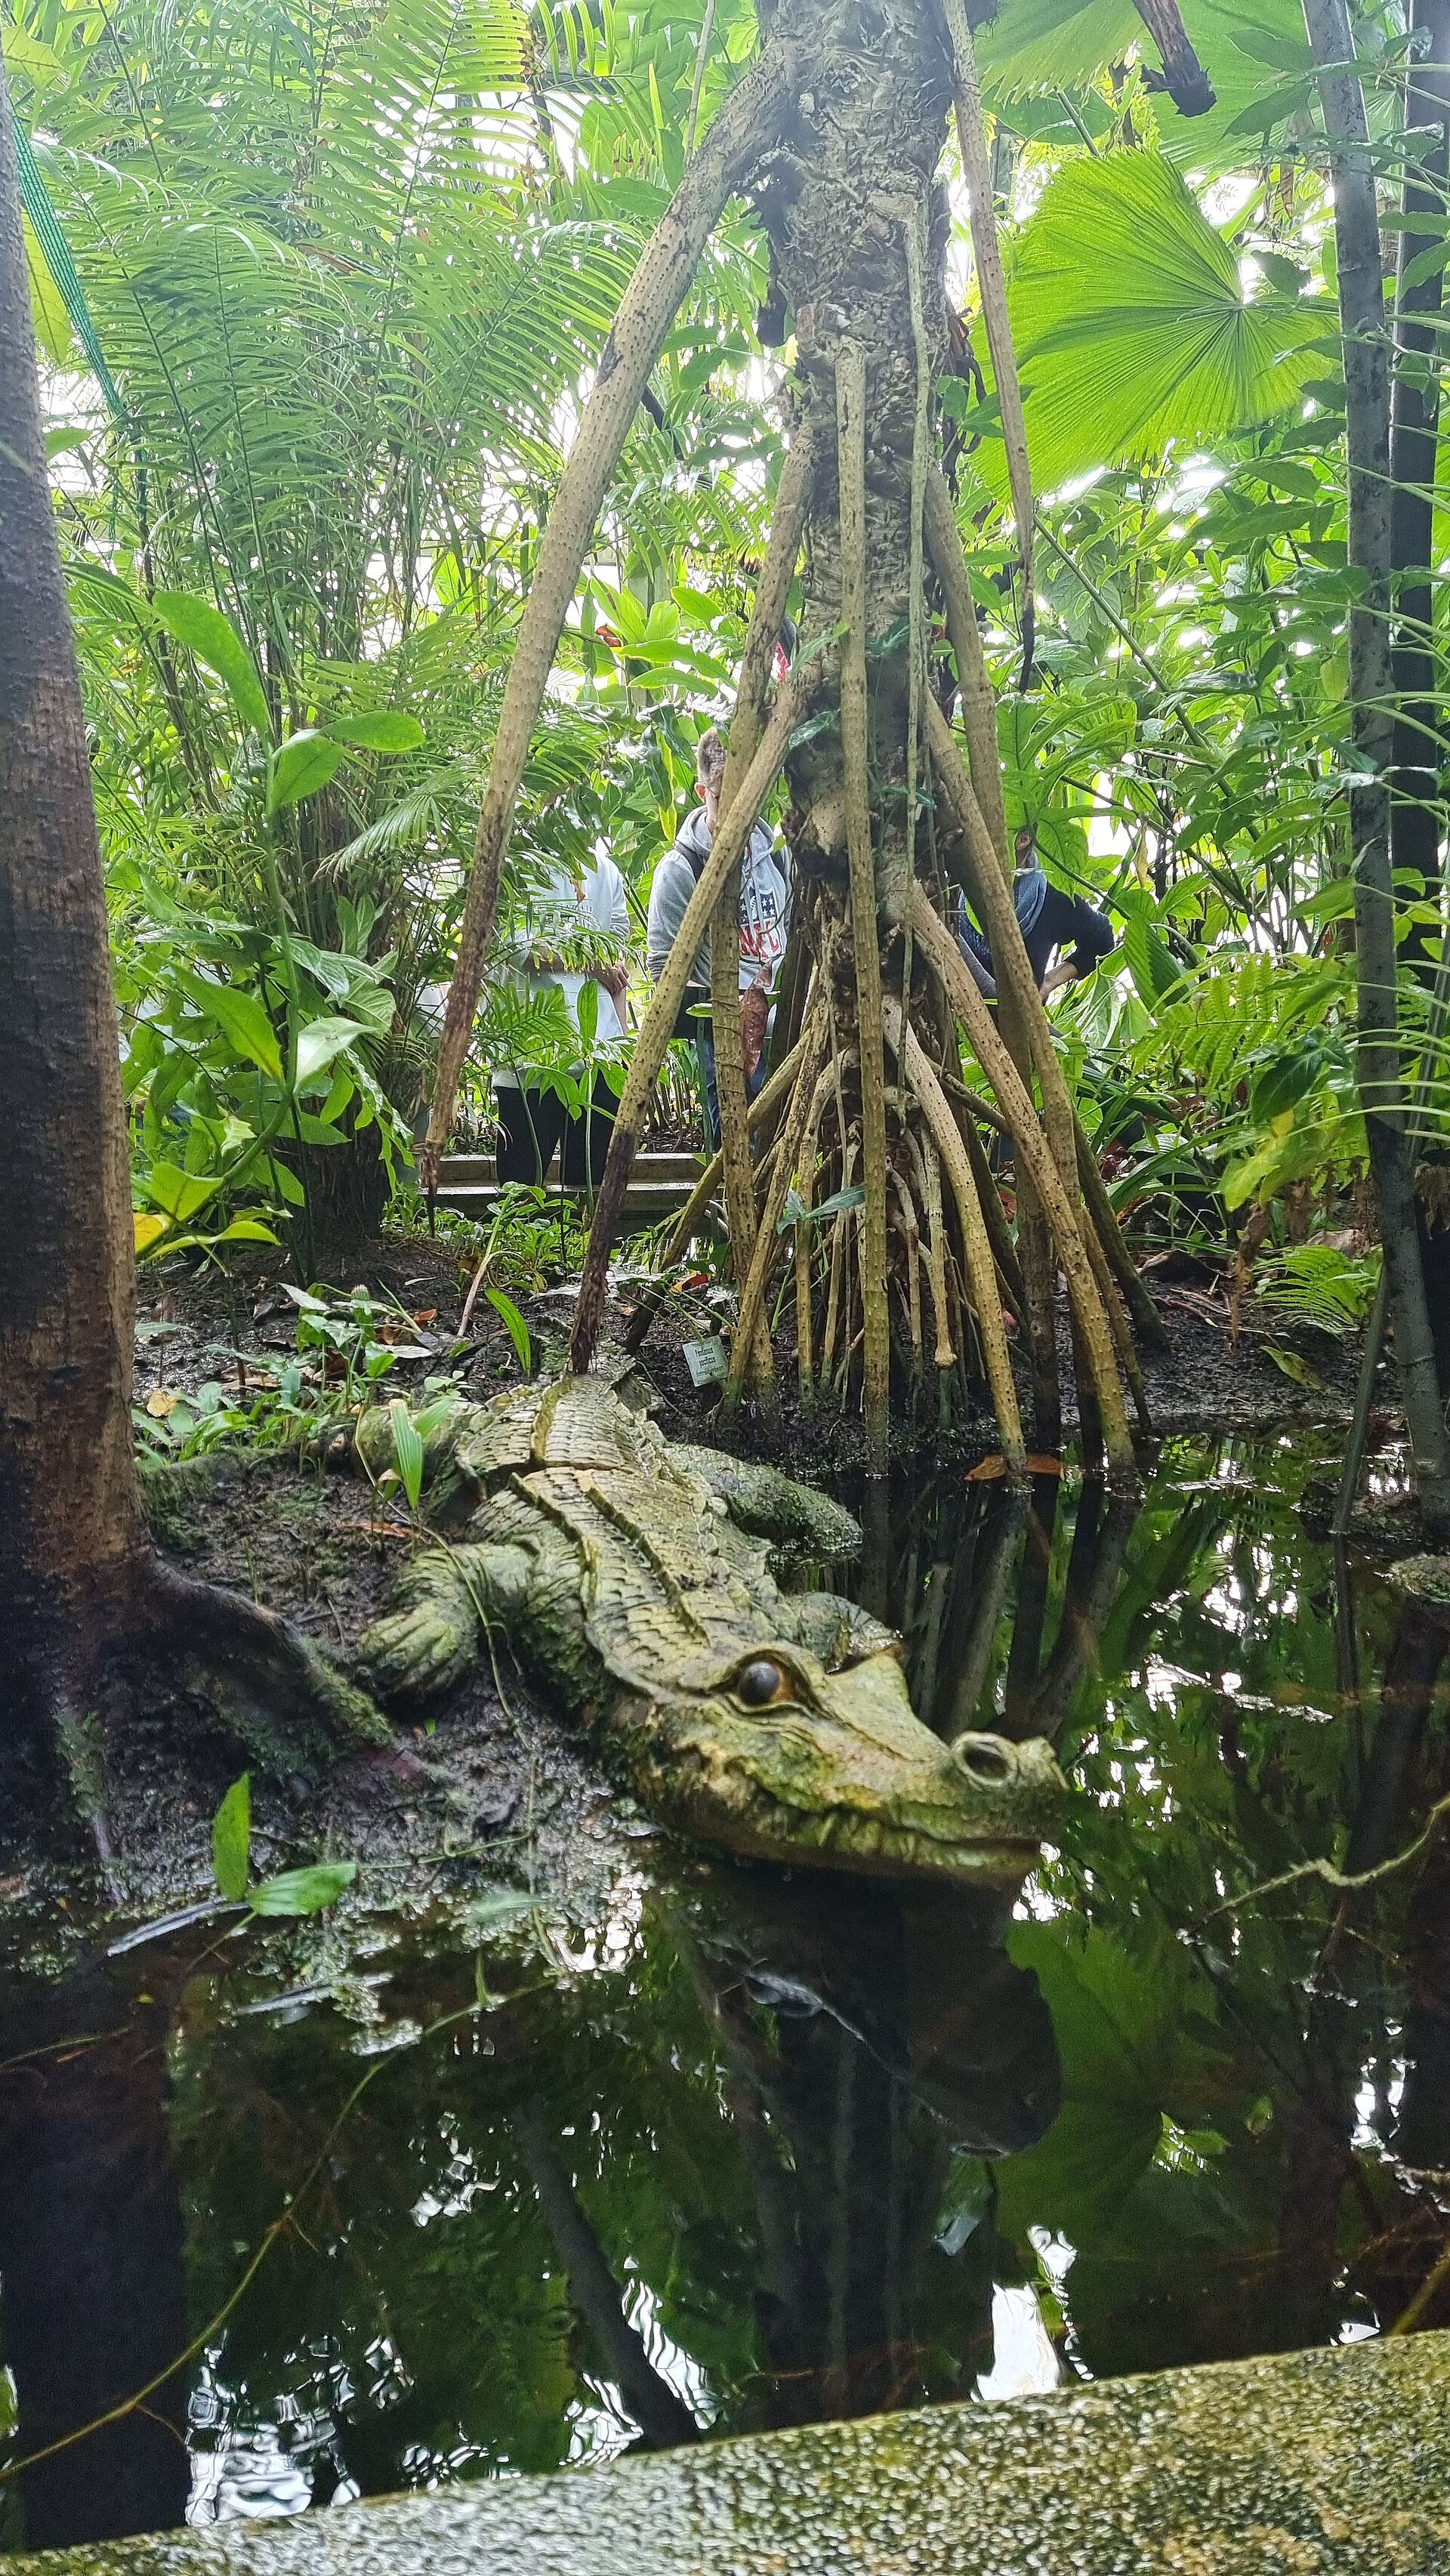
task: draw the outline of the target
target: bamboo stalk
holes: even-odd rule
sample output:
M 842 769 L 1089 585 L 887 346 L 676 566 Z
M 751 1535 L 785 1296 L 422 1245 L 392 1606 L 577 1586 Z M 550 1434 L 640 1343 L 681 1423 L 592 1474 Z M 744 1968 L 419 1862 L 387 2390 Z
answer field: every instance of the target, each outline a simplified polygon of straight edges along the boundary
M 1136 1481 L 1136 1471 L 1109 1323 L 1085 1247 L 1077 1213 L 1063 1190 L 1028 1093 L 948 931 L 919 887 L 913 899 L 914 925 L 919 945 L 934 967 L 1011 1124 L 1020 1181 L 1025 1171 L 1035 1185 L 1054 1236 L 1073 1308 L 1081 1326 L 1087 1359 L 1102 1416 L 1105 1445 L 1114 1478 Z
M 1026 1475 L 1026 1449 L 990 1245 L 965 1149 L 935 1071 L 899 1003 L 891 996 L 885 1007 L 885 1022 L 903 1072 L 921 1106 L 932 1140 L 948 1178 L 956 1207 L 977 1330 L 1004 1453 L 1012 1474 Z
M 963 0 L 943 0 L 954 63 L 954 100 L 963 172 L 967 183 L 973 248 L 1007 456 L 1022 578 L 1021 632 L 1023 647 L 1022 686 L 1031 674 L 1035 633 L 1034 555 L 1034 505 L 1021 390 L 1003 278 L 975 52 Z
M 737 799 L 720 819 L 709 854 L 688 903 L 673 948 L 645 1012 L 616 1114 L 587 1244 L 570 1348 L 570 1371 L 588 1372 L 604 1310 L 610 1242 L 619 1216 L 646 1106 L 669 1044 L 700 942 L 722 883 L 727 879 L 783 762 L 799 712 L 799 685 L 791 680 L 782 690 Z
M 861 1279 L 864 1329 L 863 1390 L 868 1474 L 885 1471 L 889 1425 L 890 1326 L 887 1298 L 886 1151 L 880 957 L 869 787 L 866 645 L 865 438 L 866 370 L 864 353 L 857 343 L 842 343 L 836 371 L 842 639 L 840 669 L 841 740 L 845 782 L 851 920 L 857 994 L 865 1213 L 861 1239 Z
M 428 1133 L 418 1159 L 423 1187 L 432 1196 L 453 1118 L 457 1089 L 495 924 L 502 867 L 531 737 L 603 496 L 675 313 L 694 280 L 698 262 L 719 214 L 768 141 L 776 115 L 792 91 L 783 51 L 768 45 L 755 67 L 732 89 L 650 238 L 620 302 L 568 460 L 550 509 L 509 672 L 470 868 L 457 959 L 446 1008 Z

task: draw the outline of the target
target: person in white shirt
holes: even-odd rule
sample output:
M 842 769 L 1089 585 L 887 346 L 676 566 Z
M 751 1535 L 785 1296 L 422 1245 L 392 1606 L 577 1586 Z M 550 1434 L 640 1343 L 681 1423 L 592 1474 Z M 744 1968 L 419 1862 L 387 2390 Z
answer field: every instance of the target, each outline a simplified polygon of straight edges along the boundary
M 518 962 L 517 979 L 524 992 L 559 989 L 574 1027 L 579 1025 L 579 996 L 587 981 L 598 987 L 596 1038 L 600 1044 L 623 1036 L 622 1007 L 629 977 L 621 952 L 628 933 L 628 907 L 623 877 L 614 862 L 605 856 L 580 874 L 556 862 L 543 885 L 529 895 L 529 936 Z M 594 1073 L 590 1095 L 574 1113 L 554 1089 L 528 1083 L 526 1070 L 495 1066 L 493 1077 L 498 1128 L 496 1162 L 499 1182 L 541 1183 L 560 1147 L 562 1180 L 565 1188 L 597 1187 L 602 1176 L 617 1099 L 601 1070 Z M 571 965 L 565 952 L 571 932 L 605 932 L 620 944 L 621 955 L 585 965 Z M 586 1070 L 582 1063 L 572 1068 L 576 1080 Z
M 790 881 L 770 828 L 756 823 L 742 859 L 739 905 L 741 1014 L 747 1097 L 753 1098 L 766 1077 L 764 1051 L 770 992 L 786 948 L 790 916 Z M 726 758 L 725 739 L 711 726 L 698 744 L 696 785 L 700 801 L 655 869 L 648 909 L 647 953 L 650 976 L 657 981 L 664 969 L 710 849 L 718 815 Z M 704 1078 L 712 1144 L 720 1142 L 713 1027 L 703 1010 L 710 1000 L 711 962 L 708 932 L 698 951 L 675 1034 L 696 1040 Z

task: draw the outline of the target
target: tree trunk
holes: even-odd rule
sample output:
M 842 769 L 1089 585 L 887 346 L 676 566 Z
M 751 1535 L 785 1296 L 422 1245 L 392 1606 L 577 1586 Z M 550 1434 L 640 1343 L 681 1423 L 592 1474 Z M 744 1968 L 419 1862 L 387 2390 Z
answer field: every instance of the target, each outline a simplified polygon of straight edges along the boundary
M 26 270 L 19 230 L 11 110 L 0 92 L 0 514 L 6 537 L 0 563 L 0 1087 L 8 1149 L 7 1223 L 0 1236 L 0 1596 L 6 1607 L 4 1652 L 33 1673 L 89 1631 L 134 1587 L 147 1543 L 133 1458 L 130 1402 L 135 1313 L 129 1182 L 105 904 L 79 686 L 46 475 Z
M 703 145 L 626 294 L 630 347 L 656 347 L 687 284 L 679 244 L 703 245 L 709 193 L 752 184 L 772 246 L 776 298 L 794 314 L 794 452 L 761 594 L 794 566 L 797 507 L 808 492 L 800 653 L 767 724 L 755 688 L 778 622 L 758 609 L 742 675 L 720 821 L 709 861 L 638 1035 L 596 1205 L 569 1351 L 574 1370 L 591 1366 L 605 1307 L 608 1257 L 646 1097 L 662 1062 L 690 959 L 783 760 L 788 771 L 799 947 L 811 960 L 797 1018 L 823 1014 L 827 1049 L 801 1043 L 793 1108 L 782 1117 L 771 1175 L 747 1165 L 742 1100 L 726 1120 L 732 1251 L 743 1311 L 758 1312 L 776 1262 L 794 1258 L 800 1346 L 811 1351 L 810 1392 L 861 1393 L 872 1470 L 885 1464 L 888 1397 L 938 1420 L 985 1373 L 1012 1473 L 1025 1456 L 1002 1331 L 1001 1288 L 1018 1302 L 1019 1275 L 994 1276 L 991 1244 L 1006 1235 L 984 1159 L 961 1151 L 933 1063 L 943 961 L 925 937 L 918 906 L 944 902 L 927 753 L 952 807 L 942 840 L 979 841 L 1002 904 L 991 934 L 1019 1021 L 1020 1076 L 985 1029 L 1006 1070 L 1005 1122 L 1035 1192 L 1050 1191 L 1034 1319 L 1051 1342 L 1055 1251 L 1067 1274 L 1085 1363 L 1080 1415 L 1100 1417 L 1115 1478 L 1134 1476 L 1112 1334 L 1128 1335 L 1092 1215 L 1082 1207 L 1069 1099 L 984 813 L 1001 816 L 1001 785 L 987 683 L 954 518 L 932 481 L 931 404 L 945 345 L 946 198 L 935 182 L 955 72 L 928 0 L 782 0 L 762 13 L 764 51 Z M 550 565 L 529 599 L 489 787 L 435 1090 L 429 1170 L 445 1141 L 519 769 L 607 474 L 618 455 L 635 397 L 618 370 L 600 371 L 550 515 Z M 950 595 L 969 604 L 952 629 L 974 754 L 971 777 L 930 688 L 923 578 L 929 516 L 931 550 Z M 792 1181 L 820 1203 L 861 1190 L 820 1241 L 825 1273 L 815 1277 L 809 1238 L 777 1244 L 776 1225 Z M 1041 1081 L 1050 1147 L 1024 1084 Z M 731 1392 L 746 1376 L 746 1349 L 736 1347 Z
M 1422 1510 L 1434 1530 L 1450 1530 L 1450 1459 L 1426 1298 L 1413 1186 L 1413 1146 L 1407 1128 L 1399 1035 L 1389 781 L 1394 735 L 1391 630 L 1390 370 L 1375 184 L 1346 0 L 1302 0 L 1314 62 L 1325 68 L 1319 85 L 1333 168 L 1340 310 L 1344 346 L 1349 456 L 1349 562 L 1365 579 L 1348 617 L 1354 763 L 1361 782 L 1350 791 L 1359 1023 L 1358 1075 L 1401 1383 Z
M 153 1554 L 142 1512 L 130 1424 L 135 1276 L 126 1141 L 106 910 L 79 684 L 47 478 L 8 94 L 0 65 L 0 719 L 0 1114 L 9 1148 L 6 1215 L 0 1253 L 0 1747 L 37 1719 L 70 1733 L 99 1708 L 115 1654 L 167 1644 L 208 1670 L 225 1697 L 251 1716 L 308 1710 L 347 1734 L 382 1732 L 376 1711 L 283 1622 L 254 1604 L 177 1576 Z
M 1440 882 L 1440 845 L 1438 659 L 1434 644 L 1434 608 L 1431 582 L 1433 501 L 1438 437 L 1439 386 L 1435 363 L 1443 290 L 1443 266 L 1408 282 L 1405 273 L 1427 248 L 1425 233 L 1410 228 L 1402 232 L 1391 426 L 1391 557 L 1394 580 L 1396 705 L 1392 753 L 1391 849 L 1393 868 L 1415 871 L 1432 897 Z M 1450 0 L 1414 0 L 1412 33 L 1429 40 L 1407 83 L 1407 128 L 1439 130 L 1427 160 L 1411 164 L 1402 199 L 1405 217 L 1442 220 L 1450 133 Z M 1403 946 L 1406 957 L 1425 958 L 1424 931 L 1415 924 Z

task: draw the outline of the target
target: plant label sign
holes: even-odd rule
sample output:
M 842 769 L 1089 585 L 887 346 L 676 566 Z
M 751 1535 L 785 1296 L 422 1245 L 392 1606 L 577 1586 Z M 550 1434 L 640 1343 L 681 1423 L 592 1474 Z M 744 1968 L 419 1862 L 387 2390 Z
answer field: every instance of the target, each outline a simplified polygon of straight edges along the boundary
M 683 1345 L 683 1354 L 695 1388 L 699 1388 L 713 1382 L 723 1381 L 727 1375 L 728 1361 L 724 1343 L 718 1337 L 710 1337 Z

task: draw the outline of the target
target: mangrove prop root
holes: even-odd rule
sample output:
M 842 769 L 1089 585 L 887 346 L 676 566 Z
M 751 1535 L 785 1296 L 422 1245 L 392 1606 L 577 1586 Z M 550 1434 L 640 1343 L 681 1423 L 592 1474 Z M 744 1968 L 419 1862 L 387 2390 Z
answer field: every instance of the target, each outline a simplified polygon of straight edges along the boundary
M 779 1143 L 775 1166 L 749 1271 L 742 1288 L 725 1394 L 727 1406 L 737 1399 L 748 1353 L 755 1338 L 769 1276 L 779 1247 L 775 1230 L 805 1138 L 813 1133 L 826 1101 L 817 1095 L 818 1081 L 830 1087 L 833 1078 L 829 1069 L 822 1077 L 819 1070 L 829 1042 L 825 1003 L 803 1039 L 801 1071 Z
M 926 542 L 942 590 L 949 642 L 956 662 L 973 785 L 1003 871 L 1009 868 L 1002 775 L 996 723 L 995 698 L 987 668 L 964 555 L 949 490 L 940 469 L 932 465 L 927 474 L 924 493 L 924 527 Z
M 1109 1323 L 1084 1245 L 1076 1212 L 1065 1194 L 1029 1097 L 950 935 L 919 886 L 912 901 L 917 940 L 941 981 L 1010 1122 L 1020 1171 L 1031 1177 L 1054 1235 L 1073 1308 L 1078 1318 L 1100 1410 L 1109 1463 L 1115 1478 L 1136 1481 L 1136 1470 Z
M 900 1005 L 893 999 L 889 1005 L 888 1024 L 903 1075 L 919 1100 L 931 1137 L 950 1184 L 957 1211 L 971 1301 L 1003 1449 L 1012 1478 L 1026 1477 L 1026 1450 L 991 1249 L 968 1158 L 940 1082 Z
M 728 811 L 745 777 L 763 725 L 775 644 L 780 630 L 813 486 L 813 437 L 808 423 L 797 435 L 783 469 L 767 551 L 756 590 L 730 731 L 720 805 Z M 711 923 L 711 993 L 723 1172 L 733 1271 L 738 1286 L 748 1275 L 755 1243 L 755 1208 L 750 1166 L 741 1020 L 739 911 L 740 865 L 738 861 L 720 894 Z M 768 1388 L 773 1376 L 770 1335 L 762 1324 L 751 1345 L 747 1369 L 752 1382 Z
M 1135 1331 L 1152 1348 L 1166 1349 L 1169 1337 L 1163 1319 L 1126 1242 L 1089 1142 L 1074 1103 L 1074 1125 L 1079 1181 L 1085 1206 L 1115 1278 L 1125 1298 Z
M 666 1272 L 684 1253 L 722 1181 L 723 1157 L 717 1152 L 706 1166 L 675 1223 L 659 1265 Z M 751 1133 L 764 1124 L 790 1092 L 801 1057 L 798 1042 L 766 1083 L 748 1110 L 748 1128 Z M 624 1335 L 625 1348 L 632 1354 L 639 1351 L 668 1292 L 664 1284 L 646 1288 Z
M 1034 572 L 1034 505 L 1021 390 L 1006 299 L 974 47 L 963 0 L 943 0 L 954 61 L 954 97 L 963 173 L 967 183 L 972 241 L 1007 456 L 1021 568 L 1022 687 L 1026 687 L 1032 668 L 1035 629 Z
M 267 1738 L 284 1745 L 297 1725 L 319 1728 L 333 1750 L 351 1750 L 359 1744 L 385 1745 L 393 1740 L 388 1722 L 371 1698 L 333 1666 L 315 1643 L 274 1610 L 237 1593 L 184 1575 L 157 1559 L 143 1588 L 144 1620 L 161 1641 L 199 1670 L 206 1684 L 249 1740 L 260 1725 Z
M 782 51 L 767 46 L 759 61 L 731 91 L 640 258 L 620 303 L 571 452 L 550 509 L 513 655 L 471 862 L 457 961 L 446 1008 L 427 1137 L 420 1156 L 422 1186 L 431 1194 L 451 1127 L 458 1084 L 494 930 L 503 860 L 535 722 L 605 491 L 672 319 L 691 285 L 707 239 L 722 209 L 769 139 L 789 88 Z
M 885 1470 L 889 1419 L 890 1328 L 887 1289 L 886 1155 L 881 975 L 868 768 L 868 704 L 866 662 L 866 363 L 860 346 L 846 341 L 839 350 L 836 373 L 842 638 L 840 668 L 841 743 L 845 785 L 852 939 L 856 977 L 865 1212 L 860 1242 L 863 1313 L 863 1397 L 868 1473 L 875 1475 Z
M 669 1045 L 695 957 L 723 883 L 734 866 L 782 764 L 799 714 L 799 683 L 793 678 L 784 685 L 737 797 L 720 819 L 711 849 L 688 904 L 671 953 L 644 1014 L 616 1115 L 588 1238 L 570 1349 L 571 1372 L 588 1373 L 603 1316 L 610 1246 L 619 1221 L 645 1109 Z

